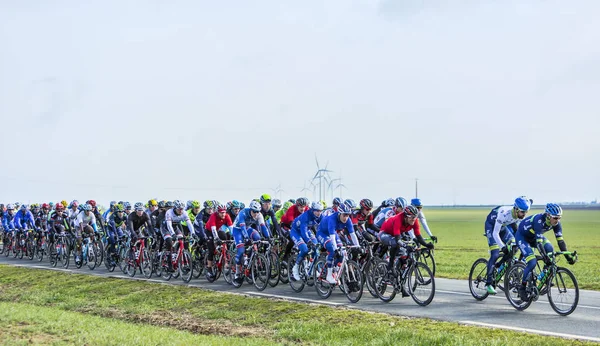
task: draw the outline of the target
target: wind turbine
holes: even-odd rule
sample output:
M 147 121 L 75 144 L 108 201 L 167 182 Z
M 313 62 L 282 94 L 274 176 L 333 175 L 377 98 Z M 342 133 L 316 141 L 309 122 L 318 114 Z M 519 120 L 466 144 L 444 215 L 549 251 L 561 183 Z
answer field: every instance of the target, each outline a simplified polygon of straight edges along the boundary
M 323 188 L 323 179 L 330 180 L 329 173 L 334 171 L 332 171 L 327 169 L 328 165 L 328 161 L 323 169 L 320 165 L 318 159 L 315 152 L 315 161 L 317 166 L 317 170 L 311 182 L 318 179 L 319 191 L 319 196 L 318 200 L 321 200 L 323 195 L 322 193 L 323 191 L 322 186 Z
M 278 193 L 279 194 L 279 198 L 281 201 L 282 196 L 282 192 L 285 192 L 285 190 L 281 189 L 281 184 L 280 184 L 276 187 L 271 189 L 274 193 L 275 197 Z
M 304 195 L 306 195 L 306 193 L 304 192 L 309 191 L 309 192 L 312 190 L 308 188 L 306 184 L 306 181 L 304 181 L 304 185 L 303 188 L 301 188 L 300 192 Z M 312 186 L 312 182 L 310 185 Z

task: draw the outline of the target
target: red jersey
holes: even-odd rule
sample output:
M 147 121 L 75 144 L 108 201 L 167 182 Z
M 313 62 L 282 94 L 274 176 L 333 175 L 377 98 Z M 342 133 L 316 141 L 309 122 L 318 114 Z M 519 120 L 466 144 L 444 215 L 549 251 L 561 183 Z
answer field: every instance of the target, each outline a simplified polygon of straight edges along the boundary
M 211 214 L 207 222 L 206 221 L 205 229 L 210 231 L 212 226 L 215 226 L 217 230 L 221 230 L 219 229 L 224 225 L 228 226 L 232 226 L 232 222 L 230 217 L 227 213 L 223 219 L 219 217 L 217 212 Z
M 298 208 L 295 203 L 294 205 L 290 206 L 289 208 L 283 216 L 281 220 L 281 224 L 285 226 L 290 227 L 293 222 L 293 220 L 299 216 L 305 211 L 309 209 L 307 205 L 302 212 L 298 211 Z
M 410 230 L 414 230 L 415 237 L 420 235 L 420 228 L 419 223 L 415 221 L 414 225 L 404 224 L 404 218 L 405 214 L 403 212 L 401 213 L 389 218 L 382 224 L 381 229 L 382 232 L 392 235 L 394 237 L 396 237 L 403 233 L 409 232 Z
M 356 210 L 351 216 L 352 221 L 353 225 L 362 225 L 366 222 L 373 223 L 373 216 L 372 214 L 364 215 L 361 210 Z

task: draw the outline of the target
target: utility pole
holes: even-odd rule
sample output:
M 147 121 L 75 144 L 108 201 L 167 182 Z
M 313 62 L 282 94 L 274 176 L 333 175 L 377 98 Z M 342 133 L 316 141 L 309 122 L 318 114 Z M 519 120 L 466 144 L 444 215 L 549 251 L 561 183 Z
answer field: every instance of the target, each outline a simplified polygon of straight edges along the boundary
M 415 198 L 418 198 L 418 178 L 415 178 Z

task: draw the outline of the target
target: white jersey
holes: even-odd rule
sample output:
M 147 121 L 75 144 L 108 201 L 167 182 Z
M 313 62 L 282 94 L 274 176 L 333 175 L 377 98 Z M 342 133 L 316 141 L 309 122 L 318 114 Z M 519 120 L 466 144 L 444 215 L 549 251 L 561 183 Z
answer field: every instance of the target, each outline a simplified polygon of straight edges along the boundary
M 69 209 L 68 208 L 67 213 L 69 220 L 73 221 L 77 218 L 80 213 L 80 211 L 76 209 L 75 210 L 71 209 Z
M 175 233 L 172 225 L 174 223 L 186 222 L 187 226 L 190 231 L 190 235 L 194 233 L 192 223 L 188 214 L 184 211 L 182 211 L 181 215 L 176 215 L 173 208 L 166 211 L 165 216 L 165 220 L 168 231 L 172 234 L 174 234 Z
M 418 215 L 418 219 L 422 227 L 431 238 L 432 236 L 432 234 L 427 224 L 427 222 L 422 210 L 421 210 Z
M 336 212 L 335 211 L 333 208 L 328 208 L 326 209 L 322 212 L 322 218 L 326 218 L 325 217 L 330 215 Z
M 90 211 L 89 215 L 87 216 L 86 217 L 85 212 L 80 212 L 76 218 L 75 219 L 75 226 L 78 227 L 81 225 L 92 225 L 96 224 L 96 219 L 93 212 Z
M 499 234 L 502 229 L 510 225 L 514 224 L 518 224 L 521 220 L 513 216 L 513 206 L 503 206 L 498 208 L 492 234 L 495 241 L 501 248 L 505 245 L 504 244 Z

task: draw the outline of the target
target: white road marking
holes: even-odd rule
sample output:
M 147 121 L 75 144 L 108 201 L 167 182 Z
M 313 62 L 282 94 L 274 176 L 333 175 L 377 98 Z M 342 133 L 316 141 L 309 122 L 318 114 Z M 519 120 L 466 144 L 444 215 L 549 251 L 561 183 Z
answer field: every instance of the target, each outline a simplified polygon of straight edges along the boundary
M 316 300 L 294 297 L 290 297 L 286 296 L 269 294 L 258 292 L 246 291 L 245 294 L 252 295 L 256 295 L 266 297 L 278 298 L 280 299 L 291 300 L 307 302 L 319 304 L 323 304 L 335 306 L 341 306 L 346 304 L 340 303 L 321 300 Z
M 503 325 L 485 323 L 481 322 L 469 321 L 458 321 L 462 324 L 479 326 L 491 328 L 510 330 L 521 332 L 530 333 L 549 336 L 553 336 L 565 338 L 583 340 L 596 342 L 600 342 L 600 338 L 590 337 L 572 334 L 552 332 L 532 329 L 522 328 Z

